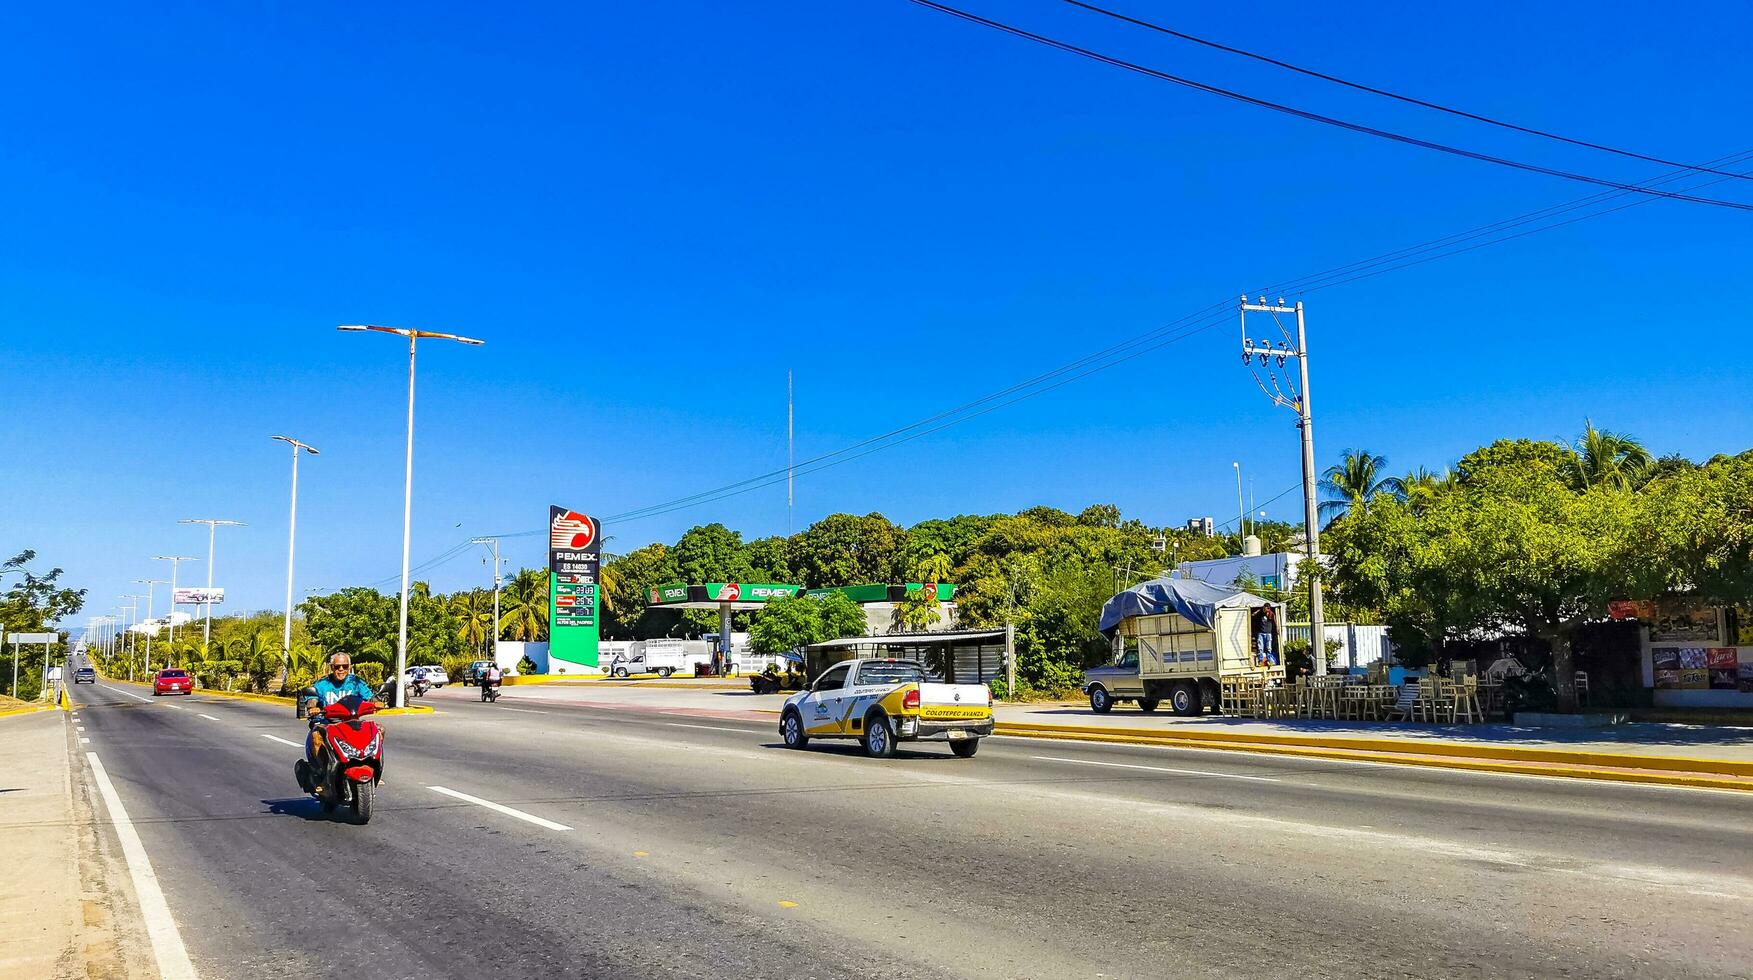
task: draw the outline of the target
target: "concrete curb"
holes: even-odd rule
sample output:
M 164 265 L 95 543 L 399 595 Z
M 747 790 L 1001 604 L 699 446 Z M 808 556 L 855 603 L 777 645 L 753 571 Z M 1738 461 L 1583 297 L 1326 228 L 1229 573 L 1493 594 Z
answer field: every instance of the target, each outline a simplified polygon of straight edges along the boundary
M 509 686 L 548 685 L 581 686 L 687 689 L 692 690 L 743 689 L 748 686 L 747 678 L 735 679 L 708 678 L 697 680 L 666 680 L 655 674 L 618 678 L 602 676 L 528 675 L 506 678 L 502 683 Z
M 58 706 L 40 705 L 29 705 L 24 707 L 4 709 L 0 711 L 0 718 L 54 710 L 58 710 Z
M 1753 777 L 1753 762 L 1665 756 L 1526 748 L 1506 745 L 1377 738 L 1350 738 L 1199 731 L 1183 732 L 1089 726 L 1044 725 L 1032 723 L 998 722 L 998 733 L 1025 735 L 1059 733 L 1108 738 L 1119 737 L 1168 744 L 1197 743 L 1202 747 L 1257 748 L 1307 748 L 1393 755 L 1419 755 L 1495 761 L 1622 768 Z
M 1243 745 L 1221 742 L 1200 742 L 1188 739 L 1175 740 L 1121 735 L 1103 735 L 1065 731 L 1007 731 L 1002 724 L 993 734 L 1020 737 L 1127 744 L 1243 752 L 1460 770 L 1714 789 L 1753 793 L 1753 780 L 1643 769 L 1553 765 L 1549 763 L 1520 763 L 1471 758 L 1414 755 L 1403 752 L 1384 753 L 1276 745 Z

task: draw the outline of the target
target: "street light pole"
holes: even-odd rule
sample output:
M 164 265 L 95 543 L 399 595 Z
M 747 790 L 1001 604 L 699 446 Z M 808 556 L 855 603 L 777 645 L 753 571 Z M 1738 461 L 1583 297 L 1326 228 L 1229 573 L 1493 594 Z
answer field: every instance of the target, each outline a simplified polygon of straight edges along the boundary
M 471 543 L 491 544 L 492 552 L 494 593 L 492 650 L 494 662 L 497 663 L 497 644 L 499 637 L 501 573 L 501 559 L 499 553 L 499 539 L 495 537 L 479 537 L 471 539 Z
M 282 652 L 283 670 L 289 669 L 289 661 L 292 615 L 294 559 L 296 527 L 299 455 L 303 451 L 315 456 L 321 453 L 315 448 L 285 435 L 273 435 L 272 439 L 288 443 L 292 450 L 291 491 L 291 507 L 289 523 L 289 534 L 287 576 Z
M 138 584 L 148 584 L 148 592 L 146 596 L 148 603 L 148 621 L 154 620 L 153 608 L 155 588 L 156 584 L 166 584 L 168 580 L 144 579 L 146 580 L 134 580 Z M 145 667 L 145 672 L 150 673 L 152 639 L 156 632 L 156 628 L 146 634 Z
M 409 572 L 414 422 L 416 348 L 418 339 L 443 339 L 474 346 L 483 345 L 481 340 L 446 333 L 373 325 L 341 325 L 336 329 L 349 332 L 366 331 L 385 333 L 406 337 L 408 341 L 408 396 L 402 554 L 397 656 L 395 668 L 396 688 L 396 707 L 405 706 L 406 700 L 404 678 L 407 656 Z
M 183 524 L 206 524 L 210 527 L 207 583 L 208 601 L 204 603 L 204 622 L 203 647 L 210 645 L 211 605 L 211 593 L 213 589 L 213 583 L 215 559 L 215 539 L 217 526 L 248 526 L 241 522 L 229 520 L 207 519 L 184 519 L 177 522 Z
M 1246 509 L 1243 502 L 1242 485 L 1242 478 L 1239 461 L 1231 462 L 1235 470 L 1238 490 L 1238 531 L 1239 539 L 1247 537 L 1247 526 Z
M 175 597 L 177 572 L 179 564 L 184 561 L 199 560 L 192 556 L 155 556 L 155 560 L 164 560 L 171 563 L 171 577 L 170 581 L 171 593 L 169 617 L 169 633 L 168 642 L 174 643 L 175 611 L 176 601 Z

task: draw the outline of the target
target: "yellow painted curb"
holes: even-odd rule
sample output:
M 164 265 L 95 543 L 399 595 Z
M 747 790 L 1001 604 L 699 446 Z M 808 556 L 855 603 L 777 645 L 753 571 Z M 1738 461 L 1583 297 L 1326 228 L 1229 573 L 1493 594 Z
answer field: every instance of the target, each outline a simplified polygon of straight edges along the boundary
M 195 696 L 216 696 L 235 699 L 246 700 L 296 707 L 297 702 L 295 698 L 273 695 L 258 694 L 251 692 L 230 692 L 204 688 L 194 691 Z
M 1260 747 L 1309 748 L 1389 754 L 1406 754 L 1515 762 L 1612 767 L 1743 776 L 1753 776 L 1753 762 L 1666 756 L 1527 748 L 1501 745 L 1380 738 L 1343 738 L 1314 735 L 1276 735 L 1211 731 L 1180 731 L 998 722 L 999 733 L 1026 735 L 1061 733 L 1106 738 L 1130 738 L 1166 744 L 1197 743 L 1204 747 L 1220 746 L 1235 748 Z
M 656 674 L 636 674 L 626 678 L 590 675 L 523 675 L 505 678 L 502 683 L 508 686 L 551 684 L 586 686 L 597 685 L 623 687 L 640 687 L 686 689 L 740 689 L 747 686 L 747 678 L 703 678 L 688 680 L 667 680 Z
M 430 706 L 421 706 L 417 705 L 398 708 L 386 708 L 378 710 L 375 715 L 400 715 L 435 714 L 437 709 Z
M 1638 783 L 1753 792 L 1753 781 L 1643 769 L 1636 771 L 1556 765 L 1534 762 L 1521 764 L 1477 758 L 1413 755 L 1406 752 L 1377 752 L 1283 745 L 1248 744 L 1220 741 L 1202 741 L 1185 738 L 1169 740 L 1147 734 L 1103 734 L 1043 726 L 1040 731 L 1016 731 L 1017 726 L 1000 723 L 993 734 L 1034 738 L 1176 747 L 1282 755 L 1310 758 L 1374 762 L 1386 764 Z
M 30 705 L 23 707 L 0 710 L 0 718 L 52 710 L 56 710 L 54 706 L 40 705 Z

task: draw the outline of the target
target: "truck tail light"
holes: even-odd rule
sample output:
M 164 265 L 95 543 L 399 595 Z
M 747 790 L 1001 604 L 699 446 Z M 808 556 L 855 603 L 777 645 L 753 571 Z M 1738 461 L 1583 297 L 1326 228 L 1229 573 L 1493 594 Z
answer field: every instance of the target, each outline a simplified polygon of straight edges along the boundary
M 921 703 L 920 692 L 917 687 L 913 687 L 904 694 L 903 701 L 903 709 L 918 709 Z
M 994 704 L 994 698 L 990 686 L 987 689 L 987 702 L 990 709 Z

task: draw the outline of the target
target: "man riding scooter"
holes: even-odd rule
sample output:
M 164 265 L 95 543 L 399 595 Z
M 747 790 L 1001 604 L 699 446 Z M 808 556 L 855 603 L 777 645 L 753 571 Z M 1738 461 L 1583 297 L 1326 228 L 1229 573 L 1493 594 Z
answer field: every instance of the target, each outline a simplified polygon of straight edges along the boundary
M 306 741 L 306 758 L 298 773 L 301 786 L 307 792 L 324 783 L 328 762 L 324 748 L 324 728 L 328 724 L 321 715 L 323 709 L 350 696 L 356 696 L 363 700 L 373 700 L 374 694 L 370 686 L 351 673 L 351 659 L 347 653 L 334 653 L 328 659 L 328 673 L 311 687 L 302 705 L 311 728 Z
M 499 687 L 502 681 L 502 673 L 496 662 L 484 668 L 480 673 L 481 701 L 496 701 Z

